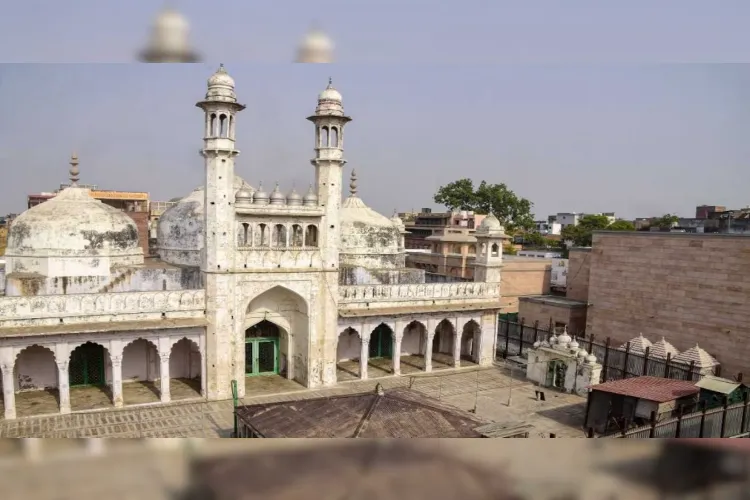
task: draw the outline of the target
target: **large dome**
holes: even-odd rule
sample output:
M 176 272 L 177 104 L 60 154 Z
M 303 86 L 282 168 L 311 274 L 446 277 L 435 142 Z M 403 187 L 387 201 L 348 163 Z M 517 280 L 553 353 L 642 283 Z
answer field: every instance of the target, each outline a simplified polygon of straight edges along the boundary
M 343 203 L 340 214 L 341 235 L 340 258 L 341 266 L 359 266 L 372 269 L 379 269 L 399 267 L 404 267 L 404 251 L 401 247 L 401 229 L 390 219 L 370 208 L 359 198 L 353 194 Z
M 36 273 L 48 276 L 76 276 L 108 274 L 113 266 L 143 263 L 143 252 L 139 245 L 137 228 L 133 220 L 123 212 L 91 197 L 89 190 L 74 186 L 65 189 L 49 200 L 29 209 L 16 218 L 11 225 L 5 254 L 10 264 L 8 272 L 23 272 Z M 56 259 L 54 264 L 45 259 Z
M 204 187 L 199 187 L 164 212 L 159 219 L 157 226 L 158 253 L 161 259 L 170 264 L 188 266 L 201 266 L 201 254 L 204 244 L 204 223 L 205 191 Z M 235 176 L 234 183 L 234 193 L 241 190 L 252 192 L 256 191 L 239 176 Z

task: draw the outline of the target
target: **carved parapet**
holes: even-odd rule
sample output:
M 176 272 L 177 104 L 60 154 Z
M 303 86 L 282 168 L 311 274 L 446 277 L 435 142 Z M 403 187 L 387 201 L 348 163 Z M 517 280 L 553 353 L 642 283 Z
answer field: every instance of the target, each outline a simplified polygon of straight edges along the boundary
M 339 287 L 340 303 L 351 303 L 384 300 L 434 300 L 438 299 L 447 300 L 457 299 L 462 300 L 475 298 L 479 300 L 500 298 L 499 284 L 465 282 L 467 283 L 439 283 L 417 284 L 387 285 L 365 285 L 343 286 Z
M 27 326 L 43 326 L 64 323 L 82 323 L 100 321 L 117 321 L 140 320 L 145 315 L 158 315 L 165 313 L 203 312 L 205 308 L 205 290 L 168 291 L 62 295 L 27 297 L 0 297 L 0 327 Z

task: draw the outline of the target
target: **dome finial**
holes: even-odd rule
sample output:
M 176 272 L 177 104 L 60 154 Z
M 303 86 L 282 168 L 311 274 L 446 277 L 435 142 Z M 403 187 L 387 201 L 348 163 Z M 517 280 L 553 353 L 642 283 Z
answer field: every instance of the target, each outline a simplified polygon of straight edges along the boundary
M 222 73 L 226 73 L 226 71 L 223 63 L 220 63 L 220 65 L 217 71 L 217 72 Z
M 350 196 L 352 197 L 356 197 L 357 193 L 357 179 L 356 170 L 353 169 L 351 174 L 350 187 Z
M 79 166 L 78 158 L 75 152 L 71 155 L 70 163 L 71 167 L 69 171 L 70 176 L 71 186 L 76 187 L 79 179 L 79 171 L 78 164 Z
M 328 87 L 328 88 L 332 88 L 332 77 L 329 76 Z

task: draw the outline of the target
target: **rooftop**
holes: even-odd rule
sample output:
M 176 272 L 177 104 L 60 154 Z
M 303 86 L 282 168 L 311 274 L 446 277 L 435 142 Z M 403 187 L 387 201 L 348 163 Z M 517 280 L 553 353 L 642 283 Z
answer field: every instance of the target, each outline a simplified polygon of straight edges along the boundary
M 591 386 L 592 391 L 606 392 L 612 394 L 623 395 L 655 402 L 662 403 L 693 395 L 698 393 L 699 389 L 694 382 L 688 381 L 646 376 L 623 379 Z
M 540 296 L 535 296 L 519 297 L 519 301 L 548 305 L 571 308 L 579 308 L 587 306 L 587 302 L 549 295 L 544 295 Z
M 271 438 L 443 438 L 452 437 L 475 438 L 482 435 L 474 429 L 489 423 L 469 413 L 413 390 L 405 388 L 397 388 L 386 391 L 379 384 L 375 391 L 362 393 L 285 402 L 260 404 L 238 407 L 235 411 L 240 420 L 264 437 Z

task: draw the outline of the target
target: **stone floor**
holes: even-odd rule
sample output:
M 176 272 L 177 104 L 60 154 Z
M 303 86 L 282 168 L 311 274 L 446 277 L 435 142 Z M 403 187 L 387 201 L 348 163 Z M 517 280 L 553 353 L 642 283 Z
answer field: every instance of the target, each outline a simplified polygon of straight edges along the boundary
M 240 404 L 247 404 L 286 401 L 370 391 L 379 383 L 385 388 L 408 387 L 466 410 L 474 410 L 479 417 L 498 422 L 527 423 L 534 425 L 533 437 L 548 437 L 551 432 L 558 437 L 585 437 L 581 426 L 586 402 L 579 396 L 546 391 L 546 402 L 536 400 L 534 386 L 522 379 L 518 370 L 512 379 L 507 367 L 499 365 L 489 368 L 473 367 L 443 370 L 436 374 L 421 373 L 410 376 L 391 376 L 375 380 L 344 382 L 332 388 L 313 390 L 303 388 L 297 383 L 275 376 L 246 378 L 246 395 Z M 186 401 L 163 405 L 148 405 L 101 411 L 18 419 L 0 422 L 0 437 L 42 437 L 46 438 L 109 437 L 229 437 L 233 429 L 233 401 L 206 402 L 202 401 Z
M 19 392 L 15 395 L 17 418 L 59 414 L 59 398 L 57 390 Z M 100 410 L 113 408 L 110 389 L 105 387 L 86 386 L 82 387 L 71 387 L 70 392 L 71 410 L 75 412 L 81 411 Z M 158 386 L 151 382 L 131 382 L 123 384 L 123 398 L 125 406 L 158 403 L 160 399 Z M 200 379 L 170 379 L 170 386 L 171 400 L 176 401 L 200 398 Z M 4 407 L 0 413 L 0 422 L 4 417 Z
M 374 379 L 392 376 L 392 359 L 388 357 L 368 359 L 368 379 Z M 340 382 L 360 380 L 360 374 L 359 359 L 355 360 L 339 362 L 337 365 L 337 378 Z M 410 375 L 424 372 L 425 363 L 423 355 L 402 355 L 400 362 L 401 370 L 402 375 Z M 449 369 L 453 369 L 453 359 L 451 354 L 433 353 L 432 366 L 434 371 Z M 476 363 L 462 358 L 461 363 L 461 367 L 465 367 L 476 366 Z

